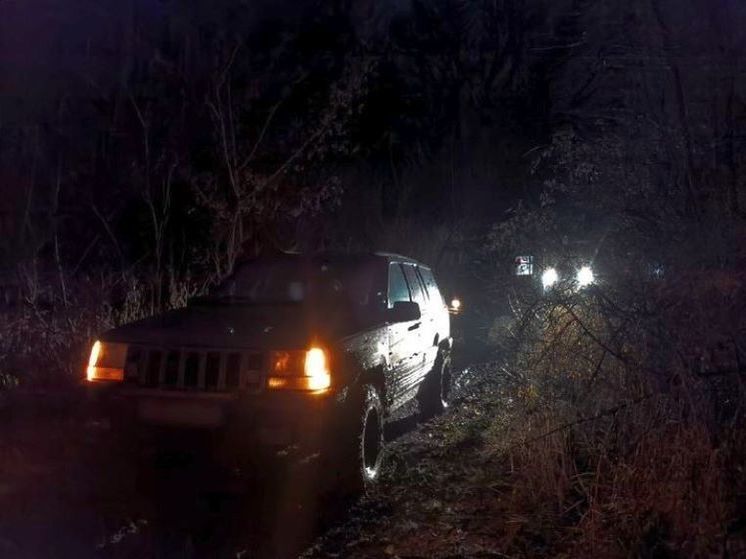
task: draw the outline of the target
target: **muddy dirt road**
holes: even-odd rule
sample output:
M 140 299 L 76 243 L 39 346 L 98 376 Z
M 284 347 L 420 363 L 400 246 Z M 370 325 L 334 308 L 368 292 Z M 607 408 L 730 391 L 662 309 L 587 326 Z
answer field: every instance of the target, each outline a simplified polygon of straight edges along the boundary
M 32 559 L 99 558 L 295 557 L 331 528 L 341 525 L 352 502 L 333 493 L 321 482 L 320 461 L 316 455 L 301 456 L 290 453 L 261 460 L 246 470 L 217 470 L 197 454 L 172 454 L 157 460 L 154 467 L 138 467 L 131 458 L 110 442 L 107 424 L 79 411 L 6 416 L 0 436 L 0 558 Z M 396 441 L 420 428 L 416 406 L 409 406 L 387 426 L 387 438 L 395 447 Z M 469 384 L 469 368 L 463 368 L 457 386 Z

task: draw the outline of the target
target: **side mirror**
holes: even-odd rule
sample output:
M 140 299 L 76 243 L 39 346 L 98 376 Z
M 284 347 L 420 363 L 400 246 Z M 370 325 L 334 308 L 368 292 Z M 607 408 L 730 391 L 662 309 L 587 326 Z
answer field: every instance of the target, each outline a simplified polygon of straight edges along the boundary
M 393 323 L 406 322 L 421 319 L 421 313 L 419 304 L 415 302 L 403 301 L 398 301 L 394 303 L 393 308 L 388 310 L 388 320 Z

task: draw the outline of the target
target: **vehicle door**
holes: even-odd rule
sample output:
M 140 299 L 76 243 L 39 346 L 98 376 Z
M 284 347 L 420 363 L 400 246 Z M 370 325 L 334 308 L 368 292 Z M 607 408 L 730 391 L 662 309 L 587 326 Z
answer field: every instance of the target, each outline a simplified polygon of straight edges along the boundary
M 419 331 L 419 349 L 417 357 L 420 362 L 417 382 L 421 382 L 422 378 L 432 369 L 437 353 L 437 347 L 434 342 L 436 337 L 436 326 L 434 322 L 434 315 L 431 311 L 429 301 L 425 287 L 417 271 L 417 267 L 415 264 L 405 263 L 403 267 L 412 298 L 420 306 L 421 316 Z
M 402 322 L 388 322 L 387 326 L 389 341 L 389 361 L 392 372 L 393 384 L 389 403 L 393 410 L 411 397 L 419 376 L 422 362 L 420 334 L 419 330 L 421 323 L 419 319 Z M 399 301 L 406 302 L 412 301 L 410 291 L 401 264 L 393 261 L 389 264 L 388 283 L 388 308 L 393 309 L 395 303 Z
M 428 298 L 428 311 L 430 318 L 430 323 L 433 329 L 433 334 L 440 341 L 450 337 L 450 318 L 446 304 L 438 287 L 432 271 L 428 268 L 420 265 L 417 270 L 423 282 Z

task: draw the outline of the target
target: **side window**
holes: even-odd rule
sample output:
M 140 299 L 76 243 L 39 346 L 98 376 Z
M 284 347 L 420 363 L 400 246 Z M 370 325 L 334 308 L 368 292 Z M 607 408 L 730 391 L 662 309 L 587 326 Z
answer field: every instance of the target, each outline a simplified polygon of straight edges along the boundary
M 423 286 L 417 274 L 414 266 L 410 264 L 404 264 L 403 266 L 405 274 L 412 296 L 412 300 L 420 305 L 420 307 L 424 310 L 427 301 Z
M 410 293 L 403 273 L 401 267 L 398 263 L 391 263 L 389 267 L 388 296 L 388 307 L 393 309 L 394 302 L 401 301 L 410 302 Z
M 420 267 L 419 271 L 426 287 L 432 305 L 444 305 L 445 303 L 440 293 L 431 270 L 427 268 Z
M 430 293 L 426 287 L 426 283 L 422 275 L 420 267 L 417 267 L 416 270 L 417 276 L 422 286 L 425 297 L 426 302 L 431 303 L 431 299 L 433 298 L 434 294 Z

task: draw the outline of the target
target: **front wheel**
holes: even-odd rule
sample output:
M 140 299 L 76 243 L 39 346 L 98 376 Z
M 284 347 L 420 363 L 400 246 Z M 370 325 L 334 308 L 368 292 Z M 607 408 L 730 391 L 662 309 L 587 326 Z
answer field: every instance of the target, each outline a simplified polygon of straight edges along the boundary
M 376 484 L 380 479 L 384 450 L 384 434 L 383 423 L 384 411 L 382 401 L 378 391 L 374 385 L 363 385 L 352 403 L 349 416 L 343 431 L 347 434 L 339 441 L 334 442 L 340 446 L 334 454 L 338 457 L 336 466 L 341 475 L 342 489 L 354 493 L 364 492 Z

